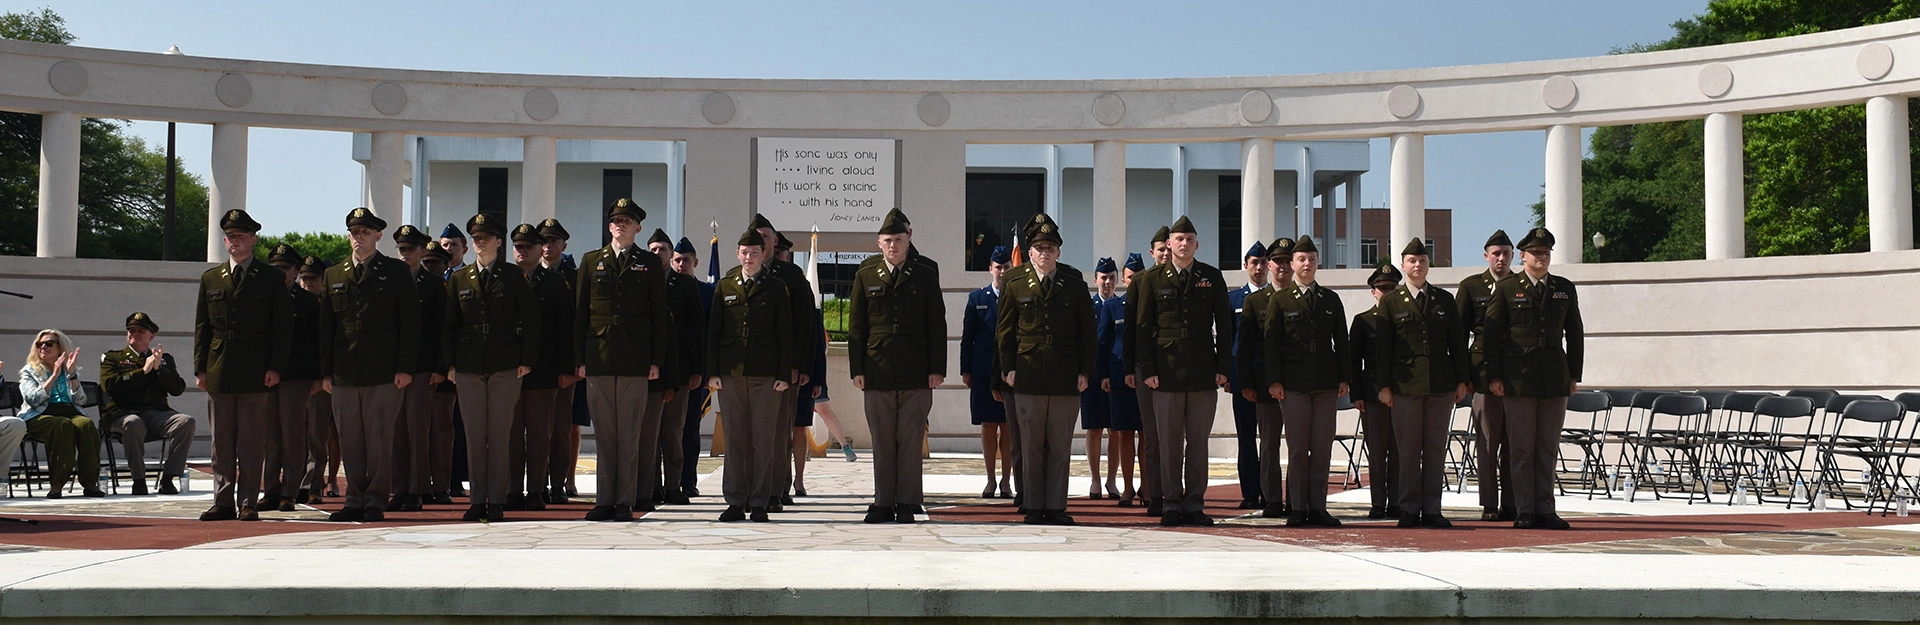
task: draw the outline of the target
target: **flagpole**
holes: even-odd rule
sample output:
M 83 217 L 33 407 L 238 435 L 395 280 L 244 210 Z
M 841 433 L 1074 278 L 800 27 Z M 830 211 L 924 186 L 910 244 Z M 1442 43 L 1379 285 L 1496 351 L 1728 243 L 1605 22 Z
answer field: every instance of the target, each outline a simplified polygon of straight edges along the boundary
M 811 228 L 810 246 L 808 256 L 809 262 L 806 272 L 806 278 L 812 289 L 812 296 L 816 309 L 822 305 L 822 292 L 818 275 L 818 242 L 820 230 L 816 221 Z

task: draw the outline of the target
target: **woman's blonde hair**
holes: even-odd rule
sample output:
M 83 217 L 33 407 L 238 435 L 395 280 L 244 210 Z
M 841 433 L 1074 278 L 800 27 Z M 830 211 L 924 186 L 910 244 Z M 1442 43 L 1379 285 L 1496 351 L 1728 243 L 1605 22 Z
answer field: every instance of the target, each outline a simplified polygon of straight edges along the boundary
M 29 353 L 26 360 L 27 364 L 42 372 L 48 371 L 48 367 L 41 359 L 35 345 L 50 336 L 54 338 L 60 351 L 59 355 L 63 355 L 73 349 L 72 343 L 68 336 L 58 329 L 45 329 L 36 334 L 29 346 Z

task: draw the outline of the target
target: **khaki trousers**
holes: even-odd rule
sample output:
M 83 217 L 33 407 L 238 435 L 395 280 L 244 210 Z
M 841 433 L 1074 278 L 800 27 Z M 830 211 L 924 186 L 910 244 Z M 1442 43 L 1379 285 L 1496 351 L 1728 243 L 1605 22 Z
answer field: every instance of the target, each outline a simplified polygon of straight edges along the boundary
M 560 389 L 555 393 L 555 407 L 552 420 L 553 429 L 550 435 L 550 444 L 548 469 L 549 491 L 563 489 L 570 471 L 575 467 L 576 459 L 572 445 L 572 439 L 575 429 L 573 418 L 575 402 L 576 388 L 584 389 L 585 380 L 577 380 L 573 386 Z
M 449 493 L 456 489 L 452 480 L 453 470 L 453 451 L 454 437 L 453 417 L 457 400 L 457 392 L 441 392 L 435 391 L 430 401 L 432 409 L 428 438 L 428 459 L 429 493 Z
M 1262 494 L 1268 506 L 1279 506 L 1287 502 L 1287 485 L 1285 480 L 1281 453 L 1284 429 L 1282 403 L 1255 403 L 1255 412 L 1258 425 L 1259 441 L 1258 457 L 1260 462 Z
M 729 506 L 764 508 L 774 495 L 775 476 L 769 463 L 777 462 L 784 456 L 782 443 L 791 423 L 790 414 L 778 414 L 779 393 L 772 389 L 773 377 L 723 376 L 718 399 L 726 440 L 722 489 L 724 499 Z
M 649 392 L 647 399 L 647 409 L 637 427 L 633 438 L 637 455 L 634 488 L 636 502 L 651 502 L 659 488 L 661 454 L 658 442 L 662 425 L 662 416 L 668 404 L 664 392 Z M 676 397 L 685 393 L 676 391 Z
M 509 495 L 521 492 L 523 486 L 527 499 L 545 501 L 549 481 L 550 459 L 554 429 L 552 423 L 555 418 L 558 389 L 523 389 L 516 404 L 513 421 L 510 427 L 510 473 L 508 485 Z
M 1502 398 L 1478 392 L 1473 398 L 1470 415 L 1478 431 L 1475 438 L 1476 468 L 1480 503 L 1483 509 L 1495 510 L 1514 508 L 1516 504 L 1514 486 L 1512 481 L 1513 461 L 1505 408 Z
M 266 421 L 270 418 L 271 392 L 237 394 L 209 393 L 210 417 L 212 428 L 212 467 L 215 478 L 215 506 L 256 506 L 267 439 Z M 91 446 L 93 441 L 82 443 Z
M 333 388 L 333 403 L 338 420 L 341 454 L 347 485 L 344 500 L 344 507 L 384 510 L 391 491 L 392 438 L 402 390 L 390 384 L 367 386 L 347 386 L 335 384 Z
M 1508 427 L 1508 439 L 1512 445 L 1512 479 L 1518 514 L 1556 515 L 1555 488 L 1555 465 L 1558 460 L 1561 430 L 1564 426 L 1567 398 L 1528 398 L 1509 395 L 1502 398 Z
M 1393 437 L 1398 455 L 1397 503 L 1403 515 L 1440 515 L 1445 482 L 1445 460 L 1448 430 L 1454 401 L 1452 394 L 1403 395 L 1395 394 L 1391 414 Z
M 289 381 L 284 380 L 270 392 L 272 417 L 265 420 L 266 440 L 262 494 L 264 503 L 271 505 L 276 497 L 296 498 L 307 474 L 307 416 L 311 405 L 310 396 L 315 382 L 310 380 Z
M 641 428 L 651 412 L 657 418 L 658 403 L 648 389 L 648 379 L 644 376 L 589 376 L 586 381 L 596 449 L 596 506 L 633 506 L 637 492 L 641 450 Z
M 1399 472 L 1404 464 L 1403 459 L 1407 457 L 1398 450 L 1396 443 L 1395 414 L 1398 408 L 1389 408 L 1378 403 L 1376 397 L 1364 398 L 1365 406 L 1360 412 L 1364 442 L 1367 452 L 1371 506 L 1384 509 L 1398 503 L 1398 496 L 1406 482 L 1401 481 Z
M 774 478 L 773 487 L 774 495 L 779 498 L 790 494 L 793 481 L 793 463 L 791 444 L 793 423 L 799 406 L 799 393 L 807 387 L 803 385 L 790 385 L 788 390 L 779 392 L 780 434 L 777 439 L 781 446 L 774 450 L 775 458 L 771 460 Z
M 394 442 L 392 446 L 393 460 L 392 490 L 399 495 L 429 495 L 432 491 L 431 452 L 435 386 L 428 383 L 433 372 L 414 372 L 413 382 L 401 391 L 401 406 L 396 415 Z
M 1031 492 L 1030 496 L 1023 496 L 1022 502 L 1028 510 L 1064 511 L 1067 505 L 1070 458 L 1074 440 L 1073 429 L 1078 415 L 1079 395 L 1051 396 L 1047 395 L 1015 394 L 1015 419 L 1019 420 L 1023 435 L 1019 442 L 1023 449 L 1021 459 Z
M 1289 501 L 1293 513 L 1326 511 L 1331 452 L 1338 398 L 1335 390 L 1310 392 L 1289 391 L 1282 402 L 1290 471 L 1287 480 Z
M 465 425 L 471 503 L 504 505 L 515 488 L 511 473 L 511 434 L 516 406 L 520 396 L 520 380 L 512 369 L 483 375 L 455 371 L 460 410 Z
M 123 415 L 114 420 L 109 427 L 121 433 L 123 449 L 128 468 L 140 480 L 146 480 L 147 468 L 144 460 L 145 444 L 150 441 L 165 440 L 162 476 L 177 477 L 184 473 L 187 459 L 196 429 L 196 424 L 191 416 L 169 409 L 140 411 Z M 275 419 L 270 418 L 265 420 L 269 426 L 268 439 L 271 446 Z M 302 393 L 308 388 L 304 383 L 297 383 Z M 286 388 L 289 384 L 282 384 L 279 388 Z
M 306 426 L 306 475 L 303 482 L 312 495 L 320 495 L 328 489 L 324 473 L 329 460 L 328 442 L 334 430 L 336 419 L 332 392 L 323 391 L 309 396 Z
M 1164 502 L 1163 512 L 1203 512 L 1208 480 L 1207 448 L 1219 396 L 1218 390 L 1195 392 L 1154 392 L 1155 416 L 1159 438 L 1160 465 Z
M 656 448 L 660 466 L 653 482 L 670 492 L 680 489 L 684 474 L 688 470 L 683 438 L 687 421 L 685 417 L 687 406 L 693 393 L 684 388 L 676 388 L 673 399 L 665 403 L 660 414 Z
M 1159 499 L 1164 496 L 1161 468 L 1161 458 L 1158 420 L 1156 416 L 1156 391 L 1146 386 L 1144 370 L 1136 368 L 1136 397 L 1140 412 L 1142 428 L 1140 433 L 1141 447 L 1138 455 L 1142 475 L 1140 495 L 1148 500 Z
M 932 403 L 932 388 L 899 391 L 863 391 L 866 417 L 872 438 L 874 469 L 874 505 L 884 507 L 899 505 L 919 506 L 924 503 L 922 447 Z

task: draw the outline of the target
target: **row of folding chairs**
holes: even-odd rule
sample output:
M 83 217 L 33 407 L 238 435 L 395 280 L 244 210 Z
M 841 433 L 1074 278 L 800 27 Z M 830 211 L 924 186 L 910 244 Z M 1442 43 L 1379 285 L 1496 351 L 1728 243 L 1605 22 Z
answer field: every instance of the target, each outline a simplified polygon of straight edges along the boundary
M 133 478 L 133 471 L 117 459 L 122 438 L 119 431 L 108 432 L 107 424 L 100 422 L 99 411 L 104 403 L 105 393 L 98 383 L 84 380 L 81 384 L 81 395 L 75 405 L 95 421 L 105 453 L 101 455 L 101 476 L 107 484 L 107 492 L 118 494 L 121 480 Z M 8 476 L 6 496 L 11 497 L 21 490 L 28 497 L 35 497 L 36 485 L 42 490 L 50 487 L 50 457 L 45 442 L 30 434 L 21 442 L 13 463 L 4 468 Z M 25 404 L 17 382 L 0 383 L 0 413 L 16 416 Z M 150 471 L 157 474 L 164 462 L 163 454 L 160 463 L 149 462 Z M 70 489 L 81 489 L 76 479 L 65 485 Z

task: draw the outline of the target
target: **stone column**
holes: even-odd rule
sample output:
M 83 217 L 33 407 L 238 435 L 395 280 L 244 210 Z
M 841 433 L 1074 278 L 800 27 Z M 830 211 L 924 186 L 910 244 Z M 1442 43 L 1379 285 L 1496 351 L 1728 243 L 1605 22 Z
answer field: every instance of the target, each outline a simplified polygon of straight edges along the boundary
M 1424 136 L 1419 134 L 1403 133 L 1394 135 L 1391 139 L 1389 210 L 1390 208 L 1390 237 L 1378 245 L 1382 257 L 1390 257 L 1414 237 L 1424 239 Z
M 1363 236 L 1361 174 L 1350 174 L 1345 184 L 1346 190 L 1345 206 L 1347 211 L 1346 222 L 1348 242 L 1346 264 L 1349 268 L 1360 268 L 1364 266 L 1360 247 Z
M 1705 237 L 1705 259 L 1741 259 L 1744 255 L 1744 180 L 1742 115 L 1737 113 L 1712 113 L 1706 118 L 1704 143 Z
M 1894 96 L 1872 97 L 1866 105 L 1868 167 L 1867 171 L 1870 235 L 1870 250 L 1874 252 L 1913 249 L 1912 173 L 1909 146 L 1909 121 L 1906 97 Z
M 1273 142 L 1269 137 L 1242 139 L 1241 152 L 1242 162 L 1241 207 L 1241 239 L 1239 249 L 1247 249 L 1255 242 L 1270 241 L 1274 236 L 1274 189 Z
M 1126 144 L 1116 140 L 1102 140 L 1093 142 L 1093 225 L 1092 258 L 1107 257 L 1125 258 L 1126 246 L 1127 207 L 1126 202 Z
M 430 163 L 427 146 L 427 138 L 417 136 L 412 138 L 414 149 L 412 172 L 412 182 L 409 195 L 411 203 L 408 222 L 437 238 L 437 233 L 431 230 L 431 218 L 428 197 L 430 170 Z
M 45 258 L 69 258 L 77 256 L 78 189 L 79 185 L 82 120 L 75 112 L 51 112 L 42 114 L 42 133 L 40 147 L 38 201 L 38 226 L 36 236 L 37 257 Z
M 1554 125 L 1547 129 L 1545 165 L 1545 225 L 1554 235 L 1558 243 L 1554 262 L 1568 264 L 1583 263 L 1583 221 L 1581 128 L 1574 125 Z
M 219 223 L 224 215 L 230 210 L 243 210 L 247 208 L 248 158 L 248 141 L 249 127 L 234 123 L 215 123 L 212 128 L 209 197 L 207 262 L 224 262 L 229 260 Z M 268 221 L 262 221 L 264 227 Z
M 666 230 L 679 236 L 688 236 L 685 208 L 685 180 L 686 144 L 682 141 L 674 141 L 671 147 L 667 170 L 667 191 L 668 201 Z M 693 240 L 698 237 L 688 237 Z
M 557 145 L 555 138 L 547 136 L 531 136 L 523 138 L 523 161 L 521 181 L 522 194 L 519 223 L 536 224 L 555 215 Z
M 369 176 L 369 209 L 389 223 L 389 229 L 380 240 L 379 248 L 384 254 L 395 255 L 396 251 L 391 238 L 392 230 L 404 222 L 403 203 L 404 176 L 406 172 L 404 135 L 398 132 L 385 131 L 371 133 Z M 465 219 L 453 219 L 459 227 L 464 227 Z
M 1316 245 L 1321 248 L 1323 256 L 1323 266 L 1328 261 L 1324 258 L 1335 251 L 1327 240 L 1314 228 L 1315 220 L 1313 205 L 1314 189 L 1314 168 L 1312 162 L 1310 148 L 1303 146 L 1299 149 L 1301 166 L 1296 179 L 1296 232 L 1300 235 L 1311 235 L 1317 240 Z
M 1182 216 L 1188 216 L 1190 209 L 1189 205 L 1190 195 L 1189 185 L 1190 179 L 1190 168 L 1187 162 L 1187 157 L 1184 145 L 1176 145 L 1174 149 L 1174 163 L 1172 176 L 1172 196 L 1171 200 L 1172 216 L 1176 220 Z M 1229 242 L 1219 240 L 1218 244 L 1225 245 Z

